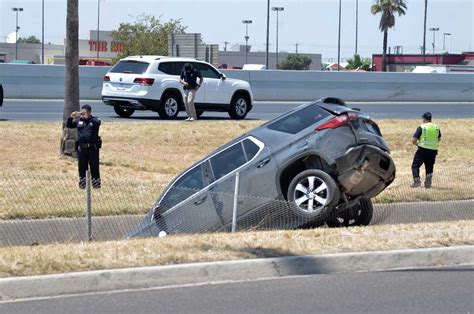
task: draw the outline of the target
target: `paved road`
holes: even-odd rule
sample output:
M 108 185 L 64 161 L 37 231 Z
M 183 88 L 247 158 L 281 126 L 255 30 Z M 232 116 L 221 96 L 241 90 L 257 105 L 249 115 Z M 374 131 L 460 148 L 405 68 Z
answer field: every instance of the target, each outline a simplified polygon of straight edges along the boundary
M 165 288 L 60 297 L 0 303 L 0 313 L 180 313 L 403 313 L 469 313 L 474 311 L 474 282 L 472 278 L 474 266 L 379 272 L 351 273 L 337 273 L 326 275 L 316 275 L 241 282 L 170 287 Z
M 378 103 L 349 103 L 350 106 L 359 108 L 364 112 L 376 119 L 410 119 L 417 118 L 424 112 L 431 111 L 436 119 L 443 118 L 474 118 L 474 103 Z M 3 108 L 0 108 L 0 120 L 48 121 L 61 121 L 64 100 L 14 100 L 6 99 Z M 301 104 L 301 102 L 256 102 L 254 107 L 247 117 L 250 119 L 258 119 L 269 120 Z M 159 120 L 156 113 L 148 111 L 138 111 L 129 119 L 119 118 L 114 112 L 112 107 L 104 105 L 101 101 L 81 101 L 82 104 L 88 103 L 92 105 L 94 114 L 107 121 L 128 121 L 151 120 Z M 223 119 L 230 119 L 226 113 L 216 113 L 206 112 L 203 117 L 205 119 L 212 119 L 216 120 Z M 185 113 L 181 113 L 180 117 L 185 119 Z

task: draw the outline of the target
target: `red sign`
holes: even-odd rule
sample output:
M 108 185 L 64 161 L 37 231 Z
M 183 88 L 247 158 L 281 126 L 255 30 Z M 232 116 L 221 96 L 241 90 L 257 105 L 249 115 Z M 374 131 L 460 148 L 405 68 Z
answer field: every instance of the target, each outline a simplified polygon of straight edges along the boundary
M 112 47 L 111 50 L 113 52 L 122 52 L 124 49 L 124 44 L 120 42 L 111 42 Z
M 99 51 L 104 52 L 108 51 L 107 44 L 107 42 L 105 41 L 98 41 L 100 42 L 90 40 L 89 43 L 90 47 L 90 51 Z

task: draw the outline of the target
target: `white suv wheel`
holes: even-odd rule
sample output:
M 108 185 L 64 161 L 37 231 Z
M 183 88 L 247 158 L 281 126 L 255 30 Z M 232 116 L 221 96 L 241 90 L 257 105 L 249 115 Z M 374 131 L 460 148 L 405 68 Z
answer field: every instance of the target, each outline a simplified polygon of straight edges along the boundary
M 177 101 L 173 98 L 168 98 L 165 103 L 165 110 L 166 114 L 170 116 L 174 116 L 177 113 L 178 109 L 178 105 Z

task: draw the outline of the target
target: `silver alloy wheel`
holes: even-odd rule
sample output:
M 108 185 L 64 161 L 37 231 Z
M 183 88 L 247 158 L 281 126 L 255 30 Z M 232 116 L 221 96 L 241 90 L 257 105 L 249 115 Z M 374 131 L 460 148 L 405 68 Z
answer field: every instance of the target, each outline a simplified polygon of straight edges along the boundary
M 166 100 L 164 108 L 165 108 L 165 111 L 168 116 L 175 116 L 178 110 L 178 104 L 176 100 L 173 98 L 171 97 Z
M 328 204 L 329 198 L 328 187 L 326 183 L 320 178 L 315 176 L 310 176 L 303 178 L 299 181 L 294 190 L 294 199 L 297 206 L 303 211 L 309 213 L 315 213 L 320 211 Z
M 236 102 L 235 107 L 236 105 L 235 112 L 236 112 L 238 116 L 244 116 L 247 110 L 247 103 L 245 99 L 243 98 L 239 98 Z

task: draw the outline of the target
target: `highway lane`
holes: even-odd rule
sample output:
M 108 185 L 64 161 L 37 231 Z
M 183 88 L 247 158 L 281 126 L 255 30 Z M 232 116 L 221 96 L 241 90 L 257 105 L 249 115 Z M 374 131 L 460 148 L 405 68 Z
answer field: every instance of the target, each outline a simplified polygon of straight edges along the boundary
M 398 102 L 389 103 L 373 102 L 371 103 L 348 103 L 352 107 L 360 108 L 364 112 L 376 119 L 416 119 L 420 117 L 423 112 L 430 111 L 435 119 L 450 118 L 474 118 L 474 103 L 402 103 Z M 0 120 L 21 121 L 61 121 L 63 112 L 64 100 L 17 100 L 5 99 L 3 108 L 0 108 Z M 102 119 L 106 121 L 124 121 L 159 120 L 157 113 L 149 111 L 138 111 L 129 119 L 120 118 L 114 112 L 112 107 L 104 105 L 101 101 L 81 101 L 81 105 L 87 103 L 92 105 L 94 114 Z M 248 115 L 248 119 L 269 120 L 301 104 L 301 102 L 256 102 L 253 109 Z M 227 113 L 206 112 L 203 116 L 203 120 L 229 120 Z M 180 115 L 181 120 L 186 118 L 184 111 Z
M 263 280 L 180 286 L 162 288 L 68 296 L 0 303 L 0 313 L 7 313 L 159 313 L 469 313 L 474 311 L 474 283 L 473 279 L 474 266 L 376 272 L 344 273 L 280 278 Z

